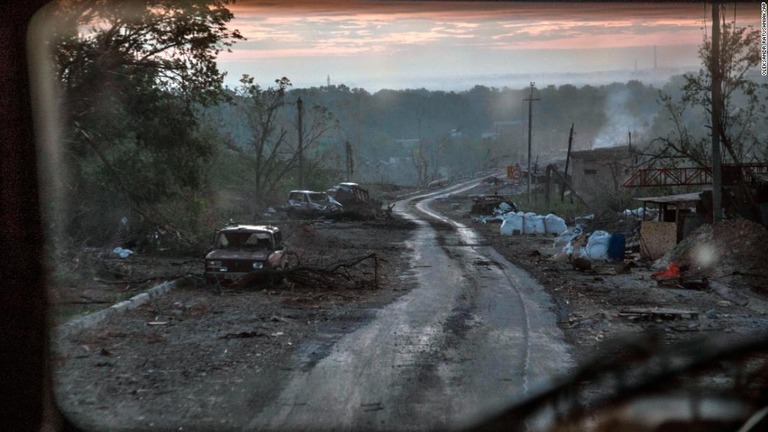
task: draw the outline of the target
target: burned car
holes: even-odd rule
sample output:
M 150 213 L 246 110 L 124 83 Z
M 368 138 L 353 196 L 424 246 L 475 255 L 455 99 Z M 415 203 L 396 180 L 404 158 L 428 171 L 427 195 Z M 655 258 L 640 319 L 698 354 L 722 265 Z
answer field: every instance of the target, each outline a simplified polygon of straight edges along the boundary
M 341 182 L 328 189 L 327 193 L 336 200 L 343 205 L 343 217 L 347 219 L 358 220 L 373 219 L 384 216 L 382 209 L 382 201 L 371 198 L 368 191 L 356 183 L 348 182 Z
M 294 216 L 315 217 L 340 213 L 343 207 L 339 202 L 325 192 L 319 192 L 304 190 L 294 190 L 289 192 L 286 211 L 289 216 Z
M 282 242 L 282 234 L 279 228 L 272 226 L 231 224 L 215 233 L 213 248 L 205 257 L 205 278 L 208 283 L 229 283 L 250 273 L 262 271 L 266 274 L 268 269 L 285 270 L 288 265 L 288 258 Z
M 369 193 L 366 189 L 361 188 L 358 183 L 346 182 L 341 182 L 328 189 L 327 193 L 332 197 L 345 206 L 348 204 L 353 203 L 367 202 L 371 200 Z

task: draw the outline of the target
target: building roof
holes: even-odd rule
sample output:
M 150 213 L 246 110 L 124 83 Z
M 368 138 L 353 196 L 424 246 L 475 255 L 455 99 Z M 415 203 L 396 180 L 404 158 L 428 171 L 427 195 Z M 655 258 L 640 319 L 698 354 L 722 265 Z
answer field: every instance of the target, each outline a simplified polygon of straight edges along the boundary
M 574 151 L 571 152 L 571 158 L 575 159 L 590 160 L 622 158 L 631 156 L 634 152 L 634 148 L 630 148 L 629 146 L 619 146 L 615 147 L 598 148 L 588 150 Z
M 694 192 L 690 193 L 673 195 L 654 197 L 643 197 L 635 198 L 635 200 L 641 201 L 646 203 L 665 204 L 671 203 L 690 202 L 700 201 L 701 197 L 700 196 L 701 192 Z

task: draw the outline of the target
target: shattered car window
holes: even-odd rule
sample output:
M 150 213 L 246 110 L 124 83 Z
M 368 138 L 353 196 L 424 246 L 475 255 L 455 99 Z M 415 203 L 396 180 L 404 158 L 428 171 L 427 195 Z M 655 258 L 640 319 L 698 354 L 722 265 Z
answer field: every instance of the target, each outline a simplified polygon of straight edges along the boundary
M 221 248 L 244 248 L 263 247 L 267 248 L 271 246 L 271 236 L 267 233 L 220 233 L 218 239 L 218 246 Z
M 329 200 L 326 194 L 322 193 L 311 193 L 313 194 L 309 194 L 309 198 L 312 202 L 319 203 Z

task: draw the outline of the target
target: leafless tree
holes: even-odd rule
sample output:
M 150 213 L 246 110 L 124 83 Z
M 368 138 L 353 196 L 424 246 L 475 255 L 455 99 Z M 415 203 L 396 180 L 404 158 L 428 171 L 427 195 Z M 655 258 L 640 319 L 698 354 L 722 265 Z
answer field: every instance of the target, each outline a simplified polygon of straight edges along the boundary
M 287 90 L 292 85 L 289 79 L 285 77 L 275 80 L 276 87 L 264 89 L 254 83 L 254 77 L 244 75 L 240 80 L 241 86 L 236 89 L 236 103 L 245 115 L 251 135 L 248 147 L 241 147 L 231 141 L 227 146 L 242 156 L 253 167 L 254 193 L 255 203 L 261 203 L 266 197 L 273 196 L 282 181 L 291 170 L 295 169 L 299 158 L 296 135 L 290 133 L 294 129 L 289 108 L 293 104 L 289 102 Z M 331 112 L 324 107 L 313 105 L 304 118 L 303 137 L 303 146 L 305 152 L 317 144 L 322 136 L 338 126 Z
M 766 143 L 760 141 L 756 125 L 767 122 L 765 100 L 768 84 L 750 79 L 749 72 L 758 67 L 760 61 L 759 44 L 760 33 L 749 27 L 737 27 L 733 24 L 723 22 L 720 42 L 722 59 L 719 63 L 723 98 L 720 140 L 724 148 L 726 162 L 737 163 L 757 161 L 765 157 Z M 700 166 L 711 166 L 711 147 L 709 135 L 712 102 L 710 96 L 712 39 L 706 38 L 698 50 L 702 65 L 697 74 L 687 74 L 683 76 L 682 96 L 678 99 L 661 92 L 659 101 L 666 120 L 667 134 L 654 139 L 653 148 L 648 155 L 651 161 L 663 160 L 666 166 L 677 166 L 682 160 L 686 164 L 693 163 Z

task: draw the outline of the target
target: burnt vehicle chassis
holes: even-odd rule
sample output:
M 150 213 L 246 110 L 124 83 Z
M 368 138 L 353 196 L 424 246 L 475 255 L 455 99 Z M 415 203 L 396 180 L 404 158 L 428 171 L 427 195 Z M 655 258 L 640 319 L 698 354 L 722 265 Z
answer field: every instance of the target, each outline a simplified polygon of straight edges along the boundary
M 204 272 L 206 283 L 214 285 L 228 285 L 247 276 L 251 278 L 259 278 L 274 283 L 279 282 L 281 278 L 280 273 L 288 269 L 288 260 L 286 251 L 282 241 L 282 233 L 278 227 L 267 225 L 245 225 L 231 224 L 217 231 L 214 235 L 213 248 L 206 254 Z

